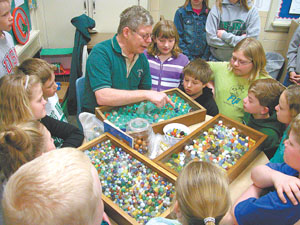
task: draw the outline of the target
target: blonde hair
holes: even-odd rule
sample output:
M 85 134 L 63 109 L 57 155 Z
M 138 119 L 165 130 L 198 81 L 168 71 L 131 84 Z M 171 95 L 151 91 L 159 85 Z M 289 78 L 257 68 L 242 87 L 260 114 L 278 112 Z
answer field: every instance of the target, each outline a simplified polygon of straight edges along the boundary
M 296 117 L 292 120 L 291 125 L 289 132 L 289 133 L 293 130 L 295 135 L 297 136 L 296 140 L 299 145 L 300 143 L 300 113 L 296 116 L 294 116 Z
M 239 0 L 239 2 L 242 8 L 243 8 L 247 11 L 249 11 L 251 8 L 252 7 L 248 5 L 248 0 Z M 217 0 L 216 3 L 216 5 L 221 12 L 222 12 L 222 1 L 224 0 Z
M 212 163 L 199 161 L 192 161 L 187 164 L 180 174 L 176 182 L 176 197 L 183 219 L 182 223 L 191 225 L 196 224 L 204 224 L 204 219 L 210 217 L 215 218 L 217 224 L 229 209 L 230 205 L 230 196 L 228 186 L 228 180 L 226 174 L 218 167 Z M 205 225 L 213 225 L 213 222 L 206 222 Z
M 33 119 L 33 114 L 30 105 L 30 101 L 32 98 L 32 91 L 33 87 L 37 85 L 42 85 L 38 76 L 32 75 L 25 75 L 27 76 L 16 74 L 18 75 L 6 75 L 0 78 L 0 122 L 1 126 L 8 125 L 14 123 L 18 123 L 29 120 Z
M 52 73 L 56 70 L 56 66 L 53 65 L 48 63 L 47 61 L 37 58 L 31 58 L 24 60 L 21 64 L 14 69 L 16 74 L 23 74 L 21 73 L 28 74 L 32 74 L 36 75 L 40 78 L 43 85 L 51 78 Z
M 259 79 L 254 81 L 250 86 L 248 90 L 248 92 L 250 92 L 254 94 L 254 95 L 258 100 L 261 106 L 268 107 L 270 112 L 272 112 L 275 110 L 275 106 L 278 105 L 280 96 L 282 92 L 286 89 L 285 86 L 275 79 L 269 78 L 265 79 Z
M 249 59 L 252 63 L 253 66 L 251 71 L 250 72 L 249 81 L 251 82 L 255 80 L 260 74 L 265 76 L 268 75 L 267 71 L 265 70 L 266 62 L 266 58 L 265 53 L 263 47 L 259 41 L 254 38 L 252 38 L 248 37 L 240 41 L 234 48 L 233 52 L 240 51 L 242 51 L 245 57 Z M 229 65 L 228 63 L 230 72 L 233 69 L 230 62 Z
M 201 81 L 203 83 L 201 84 L 206 84 L 210 81 L 212 73 L 213 73 L 211 69 L 209 64 L 204 60 L 200 58 L 198 58 L 192 61 L 184 67 L 183 72 L 184 76 L 190 76 L 197 80 Z
M 208 6 L 209 8 L 209 0 L 204 0 L 202 4 L 204 4 L 209 10 Z M 184 4 L 183 3 L 182 7 L 186 8 L 189 3 L 191 0 L 186 0 Z
M 286 90 L 284 91 L 289 108 L 292 118 L 295 118 L 300 112 L 300 86 L 295 84 L 296 85 L 292 85 L 288 86 Z
M 176 57 L 176 59 L 181 52 L 182 52 L 180 48 L 179 47 L 179 36 L 176 28 L 172 20 L 160 20 L 154 27 L 152 33 L 152 37 L 156 39 L 159 38 L 175 38 L 175 43 L 173 48 L 171 51 L 172 56 Z M 160 52 L 157 46 L 157 43 L 153 40 L 148 47 L 147 51 L 149 55 L 155 56 L 160 54 Z
M 45 225 L 63 225 L 67 224 L 78 225 L 89 225 L 93 223 L 96 217 L 101 197 L 100 191 L 96 189 L 92 172 L 93 165 L 90 162 L 89 158 L 82 152 L 74 148 L 63 148 L 48 152 L 23 165 L 10 177 L 5 187 L 2 202 L 3 206 L 4 218 L 6 224 L 23 225 L 30 225 L 34 224 Z
M 14 125 L 4 126 L 0 133 L 0 165 L 6 177 L 7 178 L 16 171 L 19 167 L 35 158 L 45 151 L 46 146 L 45 141 L 42 130 L 44 126 L 38 121 L 30 121 Z

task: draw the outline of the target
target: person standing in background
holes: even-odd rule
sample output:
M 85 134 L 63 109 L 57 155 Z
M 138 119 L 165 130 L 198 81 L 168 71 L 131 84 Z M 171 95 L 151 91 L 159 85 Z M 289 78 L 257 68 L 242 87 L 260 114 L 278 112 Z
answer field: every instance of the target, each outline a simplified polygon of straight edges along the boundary
M 229 61 L 232 55 L 233 50 L 237 43 L 247 37 L 252 37 L 258 39 L 260 31 L 260 19 L 257 8 L 253 6 L 252 0 L 217 0 L 209 14 L 207 19 L 206 28 L 207 41 L 210 48 L 211 56 L 210 61 Z
M 180 39 L 179 46 L 182 50 L 184 55 L 188 56 L 190 62 L 196 58 L 201 58 L 208 61 L 210 54 L 209 47 L 207 43 L 206 37 L 206 33 L 205 29 L 207 17 L 209 12 L 208 4 L 208 0 L 186 0 L 183 6 L 182 6 L 175 12 L 174 22 L 179 34 Z

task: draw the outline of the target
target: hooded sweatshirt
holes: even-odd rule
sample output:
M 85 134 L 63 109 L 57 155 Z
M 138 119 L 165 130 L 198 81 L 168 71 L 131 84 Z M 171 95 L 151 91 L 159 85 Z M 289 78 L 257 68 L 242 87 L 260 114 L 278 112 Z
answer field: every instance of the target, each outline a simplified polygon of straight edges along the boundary
M 246 113 L 244 114 L 243 123 L 244 123 L 248 126 L 265 134 L 269 136 L 267 138 L 260 147 L 261 150 L 265 153 L 268 158 L 268 159 L 272 158 L 275 152 L 279 145 L 283 132 L 286 129 L 285 124 L 281 123 L 277 120 L 277 117 L 276 112 L 273 112 L 268 119 L 255 119 L 252 114 Z
M 248 0 L 248 6 L 252 7 L 248 11 L 241 6 L 239 2 L 233 4 L 228 0 L 222 0 L 222 11 L 220 11 L 218 7 L 214 5 L 208 16 L 206 24 L 206 28 L 207 42 L 209 44 L 211 53 L 214 57 L 221 61 L 229 61 L 231 57 L 233 50 L 237 43 L 246 37 L 252 37 L 257 39 L 259 35 L 260 31 L 260 18 L 256 7 L 252 6 L 252 1 Z M 225 30 L 221 38 L 217 38 L 217 30 Z

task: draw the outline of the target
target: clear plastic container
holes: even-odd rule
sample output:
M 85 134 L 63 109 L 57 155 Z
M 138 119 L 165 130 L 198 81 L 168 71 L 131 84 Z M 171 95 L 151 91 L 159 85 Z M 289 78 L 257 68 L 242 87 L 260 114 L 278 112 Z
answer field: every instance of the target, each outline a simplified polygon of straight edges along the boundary
M 153 132 L 152 128 L 150 124 L 146 119 L 140 118 L 136 118 L 131 120 L 130 120 L 127 126 L 126 131 L 128 134 L 134 138 L 134 146 L 133 144 L 134 149 L 143 154 L 147 154 L 148 152 L 149 141 L 150 137 Z

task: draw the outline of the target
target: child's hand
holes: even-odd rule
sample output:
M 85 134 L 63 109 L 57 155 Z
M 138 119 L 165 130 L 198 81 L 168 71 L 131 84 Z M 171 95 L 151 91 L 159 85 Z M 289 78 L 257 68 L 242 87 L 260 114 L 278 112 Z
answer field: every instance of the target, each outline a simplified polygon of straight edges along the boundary
M 289 75 L 290 76 L 290 80 L 292 83 L 299 84 L 300 82 L 300 74 L 298 74 L 295 72 L 290 72 Z
M 111 225 L 110 220 L 109 222 L 109 218 L 105 212 L 103 212 L 103 219 L 101 220 L 105 221 L 110 225 Z
M 291 201 L 293 205 L 298 205 L 297 198 L 300 203 L 300 179 L 296 177 L 290 176 L 282 173 L 278 173 L 273 177 L 274 183 L 274 185 L 277 191 L 278 196 L 281 200 L 284 203 L 288 202 L 287 201 L 283 193 L 287 193 L 286 194 Z
M 223 34 L 225 31 L 226 30 L 217 30 L 217 37 L 221 39 Z

